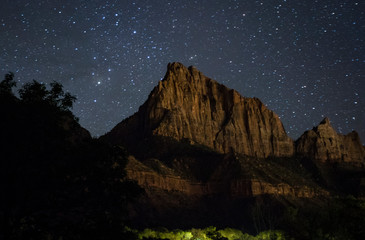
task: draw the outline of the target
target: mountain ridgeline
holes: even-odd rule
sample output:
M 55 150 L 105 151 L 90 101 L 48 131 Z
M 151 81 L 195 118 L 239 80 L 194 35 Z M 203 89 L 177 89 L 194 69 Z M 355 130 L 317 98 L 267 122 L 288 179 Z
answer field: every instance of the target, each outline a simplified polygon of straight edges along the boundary
M 306 132 L 295 142 L 287 135 L 282 123 L 277 115 L 266 107 L 259 99 L 243 97 L 238 92 L 223 85 L 205 76 L 192 65 L 188 68 L 181 64 L 176 62 L 168 64 L 166 75 L 151 92 L 147 100 L 134 115 L 121 122 L 102 138 L 113 143 L 135 146 L 142 140 L 157 136 L 171 138 L 177 141 L 188 140 L 190 144 L 203 145 L 219 153 L 236 153 L 258 158 L 277 157 L 291 157 L 297 155 L 301 155 L 323 162 L 355 163 L 361 165 L 365 163 L 365 152 L 357 133 L 353 132 L 345 136 L 337 133 L 331 126 L 328 117 L 324 119 L 317 128 Z

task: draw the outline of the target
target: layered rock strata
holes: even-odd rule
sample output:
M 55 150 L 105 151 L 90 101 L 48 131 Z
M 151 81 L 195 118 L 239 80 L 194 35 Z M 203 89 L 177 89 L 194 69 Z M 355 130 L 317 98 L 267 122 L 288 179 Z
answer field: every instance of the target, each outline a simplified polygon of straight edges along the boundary
M 141 163 L 132 157 L 129 157 L 129 162 L 126 168 L 127 178 L 136 181 L 142 188 L 150 190 L 152 192 L 157 189 L 169 192 L 179 192 L 189 196 L 203 196 L 219 194 L 235 198 L 246 197 L 253 197 L 266 194 L 273 195 L 288 196 L 300 198 L 311 198 L 328 195 L 329 193 L 321 189 L 315 189 L 302 185 L 294 186 L 284 183 L 272 184 L 259 179 L 230 179 L 222 181 L 213 180 L 205 182 L 192 181 L 170 173 L 161 174 L 154 171 Z

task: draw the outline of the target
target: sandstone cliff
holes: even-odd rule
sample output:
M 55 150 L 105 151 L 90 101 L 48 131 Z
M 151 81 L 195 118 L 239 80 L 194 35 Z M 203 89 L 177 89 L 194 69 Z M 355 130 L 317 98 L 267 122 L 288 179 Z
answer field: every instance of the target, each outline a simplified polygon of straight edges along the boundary
M 263 158 L 270 156 L 280 157 L 285 156 L 292 156 L 294 152 L 294 143 L 287 135 L 278 116 L 264 105 L 259 99 L 242 97 L 237 91 L 230 89 L 205 76 L 194 67 L 187 68 L 179 63 L 170 63 L 167 68 L 167 72 L 164 78 L 152 91 L 148 99 L 140 108 L 138 112 L 118 125 L 105 136 L 109 141 L 119 144 L 131 145 L 146 138 L 153 136 L 163 136 L 172 138 L 178 141 L 188 139 L 191 144 L 203 145 L 221 153 L 233 152 Z
M 296 142 L 296 148 L 297 154 L 313 159 L 320 163 L 330 163 L 351 164 L 357 166 L 364 166 L 365 160 L 365 152 L 357 132 L 354 131 L 346 135 L 338 134 L 332 127 L 328 118 L 325 118 L 319 125 L 311 130 L 305 132 Z
M 212 195 L 219 195 L 228 196 L 232 198 L 253 197 L 263 195 L 267 195 L 288 196 L 298 198 L 312 198 L 320 196 L 326 196 L 330 194 L 326 191 L 317 187 L 310 187 L 300 183 L 293 185 L 283 182 L 279 182 L 275 183 L 266 181 L 259 177 L 254 179 L 250 176 L 243 177 L 231 176 L 217 176 L 205 182 L 185 178 L 180 176 L 172 169 L 170 169 L 162 163 L 157 160 L 155 160 L 159 165 L 159 170 L 157 171 L 133 158 L 131 155 L 126 169 L 128 179 L 134 180 L 152 196 L 153 196 L 155 191 L 162 190 L 168 192 L 177 192 L 182 193 L 188 196 L 200 197 Z

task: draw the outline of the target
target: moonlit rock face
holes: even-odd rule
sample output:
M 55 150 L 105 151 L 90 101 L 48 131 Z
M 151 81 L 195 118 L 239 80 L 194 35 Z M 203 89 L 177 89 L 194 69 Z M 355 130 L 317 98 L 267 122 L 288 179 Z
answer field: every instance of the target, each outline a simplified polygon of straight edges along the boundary
M 319 125 L 311 130 L 306 132 L 297 140 L 296 145 L 297 153 L 316 160 L 322 163 L 350 163 L 361 166 L 365 163 L 365 152 L 357 132 L 354 131 L 346 135 L 338 134 L 332 127 L 328 118 L 325 118 Z
M 294 145 L 292 140 L 288 137 L 280 120 L 277 115 L 266 107 L 259 99 L 242 97 L 237 91 L 230 89 L 205 76 L 194 67 L 187 68 L 179 63 L 170 63 L 164 78 L 152 91 L 147 101 L 142 105 L 137 113 L 114 128 L 108 135 L 118 142 L 122 143 L 131 139 L 142 139 L 152 135 L 169 137 L 179 140 L 187 139 L 193 144 L 203 145 L 222 153 L 236 152 L 250 156 L 263 157 L 273 156 L 280 157 L 294 155 Z M 122 136 L 119 140 L 117 135 Z M 133 135 L 128 139 L 129 134 Z M 139 137 L 135 138 L 137 133 Z

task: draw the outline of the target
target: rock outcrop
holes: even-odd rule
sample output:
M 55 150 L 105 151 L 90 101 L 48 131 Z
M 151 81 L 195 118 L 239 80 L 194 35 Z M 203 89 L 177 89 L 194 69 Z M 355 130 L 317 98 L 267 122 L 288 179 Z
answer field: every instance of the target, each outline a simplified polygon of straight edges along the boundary
M 235 152 L 249 156 L 263 158 L 271 156 L 276 157 L 292 156 L 294 152 L 294 141 L 288 137 L 278 116 L 264 105 L 259 99 L 242 97 L 237 91 L 228 88 L 205 76 L 194 67 L 187 68 L 179 63 L 169 63 L 165 77 L 152 91 L 147 101 L 142 105 L 137 113 L 122 122 L 103 137 L 116 144 L 132 145 L 141 140 L 153 136 L 163 136 L 172 138 L 178 141 L 188 139 L 190 143 L 206 146 L 218 152 L 223 153 Z
M 328 118 L 325 118 L 319 125 L 311 130 L 305 132 L 296 142 L 296 150 L 297 154 L 313 159 L 320 163 L 330 163 L 349 164 L 357 166 L 364 166 L 365 160 L 365 152 L 360 140 L 359 135 L 354 131 L 346 135 L 338 134 L 332 127 Z

